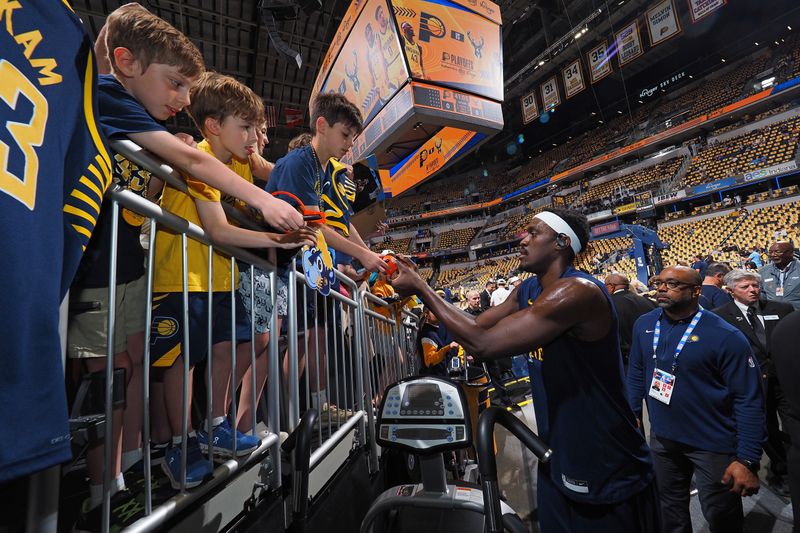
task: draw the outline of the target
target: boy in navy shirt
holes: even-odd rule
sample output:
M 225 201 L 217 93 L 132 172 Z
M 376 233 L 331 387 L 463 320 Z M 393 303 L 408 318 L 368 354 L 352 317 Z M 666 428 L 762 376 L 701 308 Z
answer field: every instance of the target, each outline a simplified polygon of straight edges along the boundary
M 341 95 L 332 93 L 321 93 L 315 96 L 311 108 L 311 128 L 312 138 L 310 144 L 293 150 L 276 162 L 266 187 L 267 192 L 283 191 L 291 193 L 298 197 L 308 211 L 324 212 L 327 222 L 319 228 L 327 243 L 339 255 L 345 255 L 357 259 L 367 270 L 385 272 L 386 266 L 379 256 L 368 248 L 350 222 L 350 205 L 347 199 L 348 191 L 345 168 L 338 160 L 345 155 L 352 146 L 354 138 L 363 128 L 362 118 L 358 108 Z M 325 347 L 324 325 L 320 324 L 325 314 L 320 311 L 315 319 L 317 301 L 312 296 L 308 302 L 308 353 L 311 369 L 311 387 L 314 393 L 312 400 L 318 408 L 324 408 L 328 402 L 326 384 L 325 357 L 316 357 L 316 346 Z M 305 364 L 305 343 L 301 343 L 298 354 L 301 373 Z M 321 368 L 316 368 L 317 358 Z M 297 322 L 304 324 L 301 317 Z

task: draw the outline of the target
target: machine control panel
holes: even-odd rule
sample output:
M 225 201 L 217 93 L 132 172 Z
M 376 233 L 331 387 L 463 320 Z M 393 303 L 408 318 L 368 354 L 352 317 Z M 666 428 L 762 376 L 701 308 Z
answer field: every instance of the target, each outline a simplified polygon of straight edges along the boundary
M 392 384 L 386 390 L 378 421 L 378 442 L 384 447 L 395 447 L 417 452 L 433 452 L 448 449 L 458 449 L 469 445 L 471 434 L 469 427 L 468 411 L 464 394 L 458 386 L 451 382 L 443 379 L 430 377 L 415 377 Z

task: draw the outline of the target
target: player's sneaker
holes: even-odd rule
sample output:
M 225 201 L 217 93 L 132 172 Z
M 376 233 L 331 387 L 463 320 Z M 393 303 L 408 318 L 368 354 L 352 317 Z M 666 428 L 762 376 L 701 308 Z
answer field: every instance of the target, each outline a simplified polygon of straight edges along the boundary
M 222 423 L 213 428 L 213 440 L 214 454 L 223 457 L 233 457 L 233 447 L 234 437 L 236 440 L 236 456 L 240 457 L 250 454 L 261 445 L 261 441 L 257 436 L 247 435 L 231 428 L 227 417 Z M 209 437 L 207 432 L 201 430 L 197 430 L 197 436 L 200 447 L 203 452 L 209 453 Z
M 187 442 L 186 479 L 186 488 L 193 488 L 198 486 L 203 483 L 206 478 L 212 474 L 213 470 L 207 459 L 202 455 L 197 438 L 190 437 Z M 181 471 L 181 461 L 182 445 L 176 445 L 169 449 L 166 453 L 164 461 L 161 465 L 163 470 L 169 479 L 172 487 L 177 490 L 180 490 Z

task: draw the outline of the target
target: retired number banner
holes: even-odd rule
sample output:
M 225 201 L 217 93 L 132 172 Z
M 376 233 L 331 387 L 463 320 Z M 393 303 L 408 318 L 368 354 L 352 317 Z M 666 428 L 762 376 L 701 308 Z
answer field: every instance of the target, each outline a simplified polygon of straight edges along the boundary
M 615 43 L 619 65 L 623 66 L 643 54 L 641 39 L 638 27 L 638 22 L 635 20 L 621 29 L 615 36 Z
M 558 90 L 556 76 L 553 76 L 541 85 L 541 89 L 543 108 L 544 111 L 550 111 L 560 104 L 560 95 Z
M 692 23 L 697 23 L 699 21 L 725 5 L 728 0 L 688 0 L 690 15 L 691 15 Z
M 680 23 L 674 5 L 673 0 L 663 0 L 647 11 L 646 17 L 651 47 L 658 45 L 681 32 Z
M 562 73 L 563 77 L 566 98 L 569 99 L 585 89 L 585 84 L 582 73 L 580 59 L 577 59 L 565 68 Z
M 521 98 L 523 124 L 527 125 L 538 117 L 539 115 L 535 97 L 535 90 Z
M 595 83 L 611 73 L 611 65 L 608 59 L 607 41 L 603 41 L 588 52 L 587 56 L 590 74 L 591 83 Z

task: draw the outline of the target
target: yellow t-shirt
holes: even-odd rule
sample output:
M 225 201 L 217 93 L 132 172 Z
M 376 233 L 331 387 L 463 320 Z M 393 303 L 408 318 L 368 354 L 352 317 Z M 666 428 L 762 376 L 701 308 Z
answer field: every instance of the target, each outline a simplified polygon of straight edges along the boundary
M 180 234 L 175 233 L 167 228 L 159 226 L 156 237 L 154 264 L 154 292 L 182 292 L 181 253 L 182 247 Z M 189 189 L 189 195 L 167 185 L 164 190 L 161 202 L 162 208 L 197 225 L 202 226 L 194 200 L 221 202 L 221 191 L 193 178 L 184 175 Z M 193 239 L 187 238 L 188 288 L 190 292 L 208 292 L 208 246 Z M 228 256 L 215 251 L 212 257 L 213 292 L 229 291 L 231 287 L 231 261 Z M 233 159 L 226 166 L 239 175 L 252 181 L 249 164 Z M 214 156 L 208 143 L 204 139 L 197 147 L 210 155 Z M 238 270 L 234 274 L 238 280 Z

